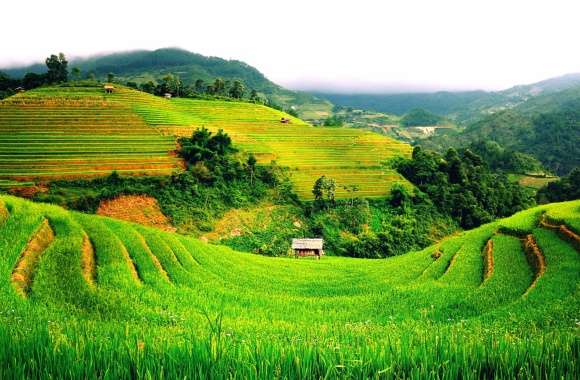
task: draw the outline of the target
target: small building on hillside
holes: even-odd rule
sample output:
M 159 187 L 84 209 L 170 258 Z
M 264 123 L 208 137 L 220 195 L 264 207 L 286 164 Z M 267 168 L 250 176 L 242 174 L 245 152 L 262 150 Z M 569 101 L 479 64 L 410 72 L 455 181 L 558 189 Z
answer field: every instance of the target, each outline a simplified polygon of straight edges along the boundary
M 172 94 L 170 93 L 165 93 L 164 96 L 166 99 L 170 99 L 172 98 Z
M 296 238 L 292 240 L 292 248 L 296 256 L 302 257 L 307 256 L 315 256 L 319 259 L 324 253 L 323 247 L 324 241 L 320 238 Z
M 110 85 L 104 85 L 104 89 L 105 93 L 109 94 L 113 93 L 114 89 L 114 86 Z
M 290 119 L 288 118 L 281 118 L 280 121 L 281 123 L 286 124 L 290 123 Z
M 21 86 L 18 87 L 16 87 L 15 90 L 18 94 L 19 93 L 25 92 L 25 88 Z

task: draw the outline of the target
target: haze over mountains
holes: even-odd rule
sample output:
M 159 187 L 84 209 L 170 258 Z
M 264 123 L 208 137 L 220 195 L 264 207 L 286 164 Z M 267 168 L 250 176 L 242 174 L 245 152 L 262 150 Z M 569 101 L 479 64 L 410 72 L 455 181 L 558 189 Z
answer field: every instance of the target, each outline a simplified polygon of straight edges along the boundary
M 572 73 L 530 84 L 522 84 L 500 91 L 422 91 L 416 86 L 407 91 L 398 84 L 393 84 L 395 90 L 390 93 L 356 93 L 357 91 L 339 93 L 320 91 L 316 91 L 316 83 L 305 87 L 314 88 L 310 93 L 289 90 L 273 82 L 257 69 L 241 61 L 224 59 L 217 57 L 209 57 L 177 48 L 164 48 L 151 51 L 141 50 L 100 55 L 89 57 L 71 59 L 70 67 L 79 67 L 84 75 L 92 73 L 98 78 L 104 79 L 108 73 L 113 73 L 118 81 L 133 81 L 137 83 L 160 80 L 166 74 L 177 74 L 185 84 L 193 84 L 198 78 L 208 82 L 219 76 L 227 80 L 239 79 L 249 88 L 257 90 L 272 101 L 285 107 L 297 107 L 303 118 L 312 119 L 328 116 L 331 105 L 323 99 L 327 99 L 336 105 L 370 110 L 401 115 L 415 108 L 419 107 L 440 115 L 445 115 L 459 121 L 470 121 L 477 115 L 484 114 L 516 106 L 534 97 L 580 87 L 580 73 Z M 33 65 L 0 69 L 11 77 L 23 77 L 27 72 L 41 73 L 47 70 L 43 62 Z
M 394 93 L 386 94 L 348 94 L 313 92 L 318 96 L 328 99 L 336 105 L 374 110 L 375 111 L 401 115 L 414 108 L 420 107 L 437 114 L 454 116 L 458 120 L 467 119 L 475 112 L 490 112 L 504 108 L 509 108 L 540 95 L 545 95 L 561 91 L 580 87 L 580 73 L 573 73 L 541 81 L 536 83 L 519 85 L 500 91 L 464 91 L 454 92 L 450 91 Z

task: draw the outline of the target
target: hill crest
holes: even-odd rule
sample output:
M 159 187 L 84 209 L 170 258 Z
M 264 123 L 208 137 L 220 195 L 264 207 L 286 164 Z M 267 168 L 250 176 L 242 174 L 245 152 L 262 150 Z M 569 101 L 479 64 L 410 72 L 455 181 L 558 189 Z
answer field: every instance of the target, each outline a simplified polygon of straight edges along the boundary
M 295 107 L 302 117 L 310 118 L 319 113 L 328 114 L 332 105 L 307 93 L 287 90 L 269 80 L 259 70 L 244 62 L 237 60 L 228 60 L 217 57 L 210 57 L 178 48 L 162 48 L 154 50 L 139 50 L 98 55 L 86 57 L 73 58 L 69 63 L 69 70 L 74 67 L 78 67 L 85 76 L 92 73 L 99 79 L 106 79 L 109 73 L 113 73 L 119 82 L 124 83 L 130 81 L 140 84 L 150 81 L 156 82 L 168 74 L 178 75 L 184 84 L 192 85 L 199 79 L 212 83 L 217 77 L 227 80 L 241 80 L 248 89 L 255 89 L 273 102 L 286 108 Z M 43 73 L 47 70 L 45 64 L 40 63 L 22 67 L 0 68 L 0 70 L 12 77 L 23 77 L 27 72 Z

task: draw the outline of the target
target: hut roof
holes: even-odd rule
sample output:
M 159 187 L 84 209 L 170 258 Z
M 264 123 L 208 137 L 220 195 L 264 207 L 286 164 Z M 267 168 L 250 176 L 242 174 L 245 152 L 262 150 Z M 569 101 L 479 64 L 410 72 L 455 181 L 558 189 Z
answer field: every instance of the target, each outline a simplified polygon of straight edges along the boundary
M 114 86 L 110 85 L 104 85 L 104 89 L 114 89 Z
M 292 239 L 292 249 L 323 249 L 323 239 L 317 238 L 302 238 L 298 239 Z

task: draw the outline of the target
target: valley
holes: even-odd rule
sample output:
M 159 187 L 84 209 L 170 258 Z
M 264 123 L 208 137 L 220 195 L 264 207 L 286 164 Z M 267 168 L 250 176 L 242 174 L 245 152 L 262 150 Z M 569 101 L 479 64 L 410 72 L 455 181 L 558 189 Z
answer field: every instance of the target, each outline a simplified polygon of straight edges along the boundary
M 171 0 L 146 18 L 123 12 L 123 5 L 93 7 L 85 19 L 106 8 L 105 23 L 120 21 L 144 41 L 189 39 L 183 46 L 199 46 L 203 55 L 179 48 L 157 48 L 150 42 L 128 51 L 107 46 L 90 55 L 51 54 L 41 64 L 36 55 L 0 58 L 0 235 L 0 379 L 542 379 L 575 380 L 580 372 L 580 74 L 569 74 L 529 84 L 514 85 L 519 74 L 507 68 L 517 57 L 506 56 L 499 71 L 497 51 L 486 52 L 494 61 L 482 70 L 483 53 L 466 65 L 473 42 L 457 45 L 458 32 L 440 39 L 446 46 L 422 44 L 454 22 L 439 23 L 417 38 L 380 36 L 371 48 L 360 49 L 378 33 L 356 23 L 374 16 L 367 8 L 328 27 L 343 5 L 333 5 L 332 14 L 309 18 L 318 4 L 287 7 L 262 19 L 265 3 L 251 16 L 246 2 L 203 13 L 205 4 L 171 6 Z M 512 84 L 505 90 L 380 93 L 381 88 L 449 88 L 459 77 L 463 89 L 493 80 Z M 76 19 L 59 18 L 68 22 L 48 24 L 35 40 L 58 30 L 64 47 Z M 396 13 L 378 12 L 382 32 L 404 17 Z M 86 27 L 78 35 L 90 45 L 112 30 L 103 26 L 93 38 Z M 226 50 L 260 66 L 209 55 Z M 268 77 L 286 78 L 292 90 L 279 85 Z M 396 59 L 376 47 L 387 42 Z M 542 72 L 535 59 L 526 63 L 537 73 Z M 298 18 L 294 8 L 309 8 Z M 340 93 L 327 93 L 316 87 L 334 89 Z M 293 39 L 278 39 L 291 31 Z M 510 16 L 510 25 L 523 18 Z

